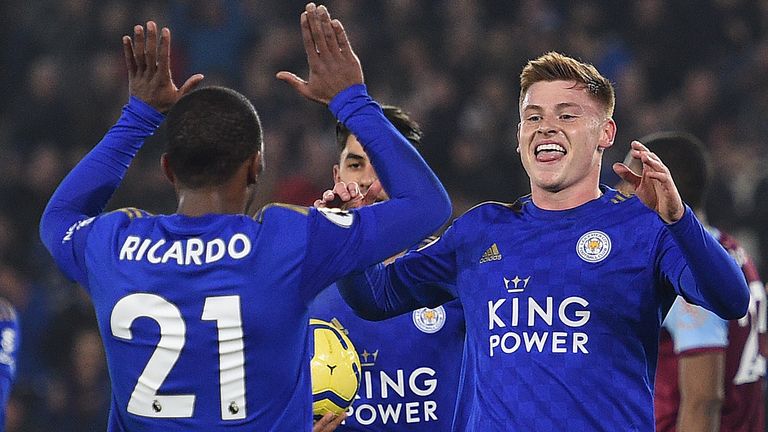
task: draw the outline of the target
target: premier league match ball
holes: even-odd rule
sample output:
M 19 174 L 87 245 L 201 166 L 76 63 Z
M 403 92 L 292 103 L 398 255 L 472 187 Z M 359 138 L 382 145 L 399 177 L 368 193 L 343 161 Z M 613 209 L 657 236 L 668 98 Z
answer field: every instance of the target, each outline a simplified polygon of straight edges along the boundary
M 316 319 L 310 319 L 310 329 L 314 338 L 314 348 L 311 359 L 311 371 L 313 402 L 313 412 L 316 417 L 320 417 L 330 412 L 337 414 L 344 413 L 351 405 L 359 388 L 361 377 L 361 365 L 358 354 L 348 337 L 340 330 L 331 323 Z

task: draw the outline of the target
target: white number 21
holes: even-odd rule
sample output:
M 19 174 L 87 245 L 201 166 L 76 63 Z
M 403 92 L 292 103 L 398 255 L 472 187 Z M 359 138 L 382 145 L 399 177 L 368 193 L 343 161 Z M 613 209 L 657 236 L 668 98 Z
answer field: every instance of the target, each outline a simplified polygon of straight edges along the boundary
M 111 328 L 113 336 L 128 340 L 132 339 L 131 325 L 138 317 L 147 317 L 156 321 L 160 329 L 160 338 L 154 351 L 138 380 L 129 400 L 127 411 L 140 416 L 162 418 L 187 418 L 193 416 L 195 394 L 169 395 L 158 395 L 157 392 L 177 361 L 185 343 L 186 325 L 177 306 L 161 297 L 153 294 L 135 293 L 120 299 L 114 307 L 111 316 Z M 219 349 L 219 373 L 221 416 L 223 420 L 244 419 L 246 414 L 243 331 L 240 310 L 240 296 L 206 297 L 201 319 L 217 322 Z

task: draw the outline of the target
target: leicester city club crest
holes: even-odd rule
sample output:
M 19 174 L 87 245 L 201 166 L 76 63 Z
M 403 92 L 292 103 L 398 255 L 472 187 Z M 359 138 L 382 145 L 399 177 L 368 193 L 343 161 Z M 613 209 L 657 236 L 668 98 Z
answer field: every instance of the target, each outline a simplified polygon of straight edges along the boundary
M 576 250 L 579 257 L 583 260 L 589 263 L 596 263 L 605 259 L 611 251 L 611 241 L 607 234 L 601 231 L 591 231 L 582 235 L 577 242 Z
M 446 320 L 446 313 L 444 307 L 439 305 L 436 309 L 427 308 L 423 308 L 413 311 L 412 316 L 415 326 L 422 332 L 430 334 L 438 332 L 444 325 Z

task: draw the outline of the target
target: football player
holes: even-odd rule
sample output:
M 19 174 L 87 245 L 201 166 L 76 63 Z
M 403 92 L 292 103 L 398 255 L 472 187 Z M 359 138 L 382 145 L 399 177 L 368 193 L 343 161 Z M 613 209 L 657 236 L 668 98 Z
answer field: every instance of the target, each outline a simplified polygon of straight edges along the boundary
M 308 81 L 284 71 L 277 74 L 306 98 L 328 106 L 339 121 L 354 131 L 379 168 L 380 177 L 393 198 L 381 205 L 341 212 L 280 205 L 267 206 L 254 218 L 244 215 L 250 193 L 262 168 L 262 131 L 256 111 L 245 97 L 229 88 L 213 87 L 192 91 L 203 77 L 195 74 L 178 89 L 169 75 L 170 31 L 151 22 L 134 28 L 134 38 L 122 38 L 129 79 L 130 99 L 118 121 L 97 146 L 67 175 L 52 196 L 41 219 L 40 235 L 62 271 L 91 294 L 105 348 L 112 386 L 109 431 L 165 430 L 310 431 L 312 424 L 308 347 L 308 305 L 320 290 L 344 274 L 374 264 L 422 239 L 444 223 L 451 211 L 445 190 L 420 156 L 385 118 L 378 104 L 367 95 L 360 64 L 339 21 L 331 20 L 326 7 L 308 3 L 300 18 L 303 42 L 309 64 Z M 168 130 L 167 147 L 160 164 L 175 189 L 179 203 L 175 215 L 155 215 L 133 208 L 101 212 L 144 141 L 164 120 Z
M 726 321 L 706 309 L 693 305 L 678 296 L 664 321 L 660 338 L 659 355 L 654 400 L 657 432 L 685 431 L 764 432 L 764 397 L 766 361 L 761 352 L 765 341 L 766 325 L 766 299 L 765 290 L 753 261 L 733 237 L 713 227 L 707 226 L 710 232 L 738 263 L 750 287 L 750 302 L 747 315 L 736 320 Z M 681 196 L 703 223 L 707 221 L 704 206 L 710 175 L 709 158 L 701 141 L 691 134 L 679 132 L 661 132 L 646 137 L 641 142 L 662 159 L 675 177 Z M 638 173 L 644 167 L 629 156 L 624 162 Z M 617 187 L 632 194 L 632 186 L 625 183 Z
M 463 313 L 460 303 L 456 300 L 431 308 L 421 308 L 383 321 L 375 322 L 362 319 L 345 303 L 335 285 L 320 294 L 310 306 L 310 316 L 335 323 L 346 331 L 358 349 L 362 365 L 362 379 L 358 397 L 347 413 L 347 418 L 337 431 L 380 431 L 396 432 L 433 430 L 443 431 L 450 430 L 458 388 L 465 331 Z M 333 168 L 333 180 L 338 185 L 358 185 L 350 187 L 357 198 L 346 205 L 357 207 L 387 200 L 388 196 L 378 180 L 378 175 L 369 157 L 354 134 L 340 122 L 336 124 L 336 140 L 339 150 L 338 163 Z M 384 105 L 384 116 L 418 149 L 422 138 L 421 127 L 399 107 Z M 317 200 L 315 206 L 326 207 L 334 203 Z M 334 193 L 328 190 L 323 197 L 333 201 Z M 435 239 L 430 238 L 421 243 L 426 244 Z
M 457 297 L 462 302 L 467 330 L 465 369 L 453 431 L 552 430 L 588 430 L 593 431 L 654 430 L 653 387 L 661 319 L 678 294 L 726 319 L 741 318 L 747 311 L 750 294 L 739 267 L 682 201 L 667 167 L 639 141 L 632 142 L 632 158 L 642 161 L 643 174 L 636 174 L 623 164 L 614 164 L 614 172 L 634 186 L 637 195 L 630 197 L 599 183 L 603 152 L 612 146 L 617 129 L 612 116 L 616 99 L 612 84 L 591 65 L 553 51 L 528 62 L 520 76 L 518 151 L 530 181 L 531 193 L 513 204 L 485 203 L 456 219 L 437 242 L 399 258 L 389 266 L 378 265 L 338 282 L 342 296 L 363 318 L 380 319 L 424 307 L 433 308 Z

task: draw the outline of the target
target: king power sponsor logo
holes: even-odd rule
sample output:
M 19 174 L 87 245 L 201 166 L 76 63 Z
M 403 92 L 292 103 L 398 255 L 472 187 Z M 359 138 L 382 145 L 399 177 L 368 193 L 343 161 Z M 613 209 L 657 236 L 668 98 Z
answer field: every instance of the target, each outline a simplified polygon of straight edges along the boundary
M 422 423 L 438 421 L 438 402 L 434 396 L 438 386 L 438 379 L 436 371 L 429 367 L 424 366 L 411 369 L 398 369 L 394 371 L 375 370 L 375 357 L 368 356 L 368 364 L 364 363 L 361 386 L 355 401 L 347 413 L 347 422 L 353 422 L 365 426 L 374 424 L 383 425 Z M 440 415 L 450 415 L 453 413 L 440 413 Z M 376 358 L 380 350 L 375 350 Z
M 528 276 L 517 275 L 511 278 L 503 277 L 502 281 L 505 291 L 516 295 L 487 301 L 488 347 L 490 357 L 518 352 L 541 353 L 558 353 L 589 354 L 589 334 L 579 330 L 589 322 L 591 314 L 588 301 L 582 297 L 574 296 L 558 299 L 551 296 L 535 298 L 525 294 L 531 289 L 535 289 L 535 281 Z

